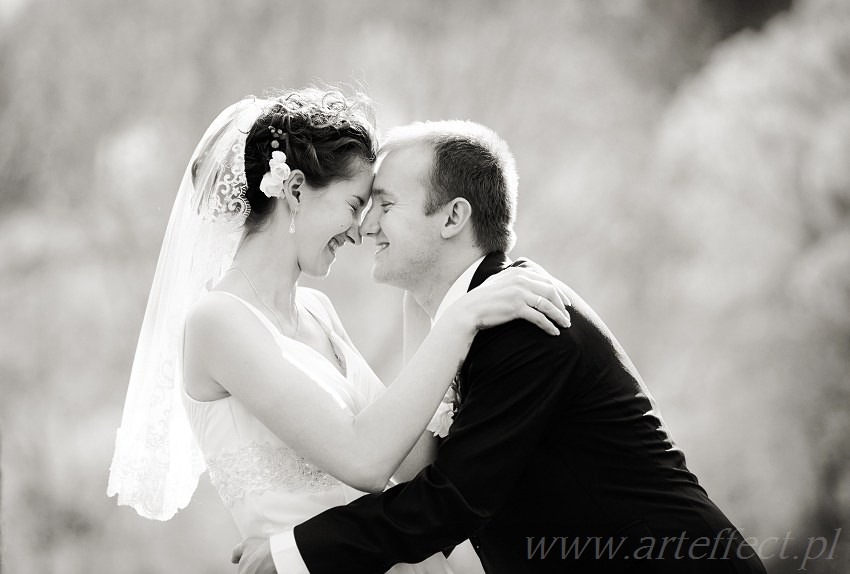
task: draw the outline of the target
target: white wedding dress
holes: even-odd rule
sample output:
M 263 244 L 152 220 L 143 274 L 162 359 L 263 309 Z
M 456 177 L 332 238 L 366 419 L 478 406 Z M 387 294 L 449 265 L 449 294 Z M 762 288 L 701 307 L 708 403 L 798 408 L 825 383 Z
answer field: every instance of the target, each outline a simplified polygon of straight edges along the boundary
M 345 504 L 365 494 L 344 484 L 307 461 L 265 427 L 238 399 L 232 396 L 208 402 L 196 401 L 183 388 L 183 401 L 193 431 L 205 460 L 211 481 L 231 513 L 242 537 L 268 537 L 292 527 L 332 507 Z M 301 306 L 319 322 L 345 366 L 345 376 L 319 352 L 300 342 L 282 335 L 265 316 L 249 303 L 234 295 L 228 294 L 243 303 L 272 334 L 287 359 L 311 375 L 341 405 L 356 414 L 383 392 L 384 386 L 359 353 L 332 329 L 332 323 L 323 305 L 309 289 L 299 288 L 297 297 Z M 437 554 L 418 564 L 399 564 L 388 571 L 394 574 L 451 574 L 452 570 L 442 554 Z

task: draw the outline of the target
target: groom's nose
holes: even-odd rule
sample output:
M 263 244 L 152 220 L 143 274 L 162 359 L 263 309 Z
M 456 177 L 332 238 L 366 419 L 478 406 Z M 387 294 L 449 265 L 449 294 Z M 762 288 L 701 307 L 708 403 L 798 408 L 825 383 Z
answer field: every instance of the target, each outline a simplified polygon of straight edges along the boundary
M 360 226 L 359 231 L 363 236 L 371 237 L 377 234 L 380 230 L 380 226 L 379 222 L 380 216 L 380 207 L 373 202 L 372 205 L 364 216 L 363 221 Z

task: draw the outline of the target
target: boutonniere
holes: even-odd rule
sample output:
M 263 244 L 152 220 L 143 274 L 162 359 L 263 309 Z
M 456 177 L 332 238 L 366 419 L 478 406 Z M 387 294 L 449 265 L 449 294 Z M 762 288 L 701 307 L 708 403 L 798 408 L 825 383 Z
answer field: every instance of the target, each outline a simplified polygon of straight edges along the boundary
M 459 388 L 460 378 L 460 370 L 453 379 L 448 391 L 447 396 L 451 392 L 453 409 L 456 413 L 460 406 L 460 392 Z
M 433 432 L 435 436 L 442 438 L 446 437 L 453 422 L 454 416 L 457 409 L 457 403 L 456 399 L 457 395 L 455 390 L 456 386 L 453 381 L 452 387 L 450 387 L 436 411 L 429 424 L 426 428 L 426 430 Z

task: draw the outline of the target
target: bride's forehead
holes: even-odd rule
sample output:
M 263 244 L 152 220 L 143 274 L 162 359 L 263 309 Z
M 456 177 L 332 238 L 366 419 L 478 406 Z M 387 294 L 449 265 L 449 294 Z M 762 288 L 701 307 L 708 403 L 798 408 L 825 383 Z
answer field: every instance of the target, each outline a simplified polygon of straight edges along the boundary
M 359 174 L 349 179 L 340 180 L 334 183 L 331 187 L 336 195 L 349 196 L 354 195 L 364 200 L 368 200 L 371 194 L 373 179 L 371 172 Z
M 374 172 L 370 171 L 364 171 L 356 180 L 356 184 L 358 191 L 358 195 L 366 199 L 368 199 L 372 192 L 372 188 L 374 181 Z

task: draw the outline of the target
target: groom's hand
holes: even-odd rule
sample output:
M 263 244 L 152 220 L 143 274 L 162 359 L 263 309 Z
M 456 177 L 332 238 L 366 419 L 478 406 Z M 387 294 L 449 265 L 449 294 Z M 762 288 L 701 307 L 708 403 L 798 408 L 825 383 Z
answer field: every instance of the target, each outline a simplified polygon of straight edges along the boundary
M 238 564 L 237 574 L 276 574 L 276 569 L 272 557 L 270 546 L 270 542 L 268 538 L 249 538 L 242 542 L 233 549 L 231 560 L 233 564 Z

